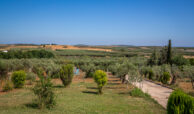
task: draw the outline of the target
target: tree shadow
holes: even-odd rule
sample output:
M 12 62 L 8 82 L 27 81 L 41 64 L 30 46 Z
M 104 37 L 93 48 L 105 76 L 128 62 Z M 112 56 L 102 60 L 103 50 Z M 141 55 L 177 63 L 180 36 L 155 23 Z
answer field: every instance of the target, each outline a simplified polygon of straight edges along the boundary
M 110 78 L 114 79 L 118 77 L 110 76 L 109 78 Z
M 64 86 L 62 85 L 57 85 L 53 86 L 53 88 L 64 88 Z
M 24 105 L 26 106 L 26 107 L 35 109 L 39 109 L 39 107 L 37 103 L 28 103 Z
M 98 92 L 88 91 L 82 91 L 82 93 L 93 94 L 98 94 Z
M 121 80 L 119 80 L 107 80 L 111 82 L 117 82 Z
M 87 89 L 99 89 L 96 87 L 87 87 Z
M 121 92 L 117 94 L 124 95 L 130 95 L 130 92 Z
M 106 87 L 104 88 L 111 89 L 125 89 L 125 87 Z
M 120 85 L 122 83 L 108 83 L 108 85 Z

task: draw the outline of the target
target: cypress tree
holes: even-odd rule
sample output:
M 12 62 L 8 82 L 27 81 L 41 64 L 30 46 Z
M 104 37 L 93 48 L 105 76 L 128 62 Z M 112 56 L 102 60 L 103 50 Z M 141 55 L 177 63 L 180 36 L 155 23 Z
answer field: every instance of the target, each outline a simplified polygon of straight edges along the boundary
M 170 64 L 171 64 L 172 57 L 172 53 L 171 40 L 169 40 L 167 52 L 167 63 Z

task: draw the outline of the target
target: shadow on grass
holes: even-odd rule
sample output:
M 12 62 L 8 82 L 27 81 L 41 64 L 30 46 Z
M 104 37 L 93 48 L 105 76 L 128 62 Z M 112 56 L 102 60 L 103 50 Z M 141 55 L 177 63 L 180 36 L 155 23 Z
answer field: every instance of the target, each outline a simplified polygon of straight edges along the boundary
M 107 81 L 114 82 L 119 82 L 121 80 L 109 80 Z
M 118 77 L 111 76 L 109 77 L 108 78 L 114 79 Z
M 108 83 L 108 85 L 120 85 L 122 83 Z
M 93 94 L 98 94 L 98 92 L 88 91 L 82 91 L 82 93 Z
M 124 95 L 130 95 L 130 93 L 128 92 L 121 92 L 117 94 Z
M 57 85 L 53 86 L 53 88 L 64 88 L 64 86 L 62 85 Z
M 111 89 L 125 89 L 125 87 L 106 87 L 104 88 Z
M 39 107 L 37 103 L 27 103 L 29 104 L 25 104 L 26 107 L 35 109 L 39 109 Z
M 99 89 L 96 87 L 87 87 L 87 89 Z

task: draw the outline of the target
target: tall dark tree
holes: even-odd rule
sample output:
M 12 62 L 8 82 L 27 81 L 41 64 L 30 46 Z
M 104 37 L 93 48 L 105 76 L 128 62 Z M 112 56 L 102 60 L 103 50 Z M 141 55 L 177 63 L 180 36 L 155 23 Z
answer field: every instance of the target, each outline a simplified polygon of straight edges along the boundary
M 167 63 L 169 64 L 173 63 L 171 62 L 172 60 L 172 53 L 171 40 L 169 40 L 167 52 Z

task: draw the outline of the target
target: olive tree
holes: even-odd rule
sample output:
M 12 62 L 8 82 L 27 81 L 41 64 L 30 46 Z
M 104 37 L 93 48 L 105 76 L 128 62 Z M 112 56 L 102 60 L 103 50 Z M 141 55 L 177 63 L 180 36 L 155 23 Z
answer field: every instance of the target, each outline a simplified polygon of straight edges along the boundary
M 191 83 L 193 88 L 194 88 L 194 66 L 184 66 L 183 70 L 184 72 L 184 76 L 188 78 L 190 78 Z
M 174 65 L 172 65 L 171 68 L 172 80 L 170 84 L 172 85 L 176 83 L 177 78 L 181 76 L 182 74 L 182 72 L 178 66 Z

